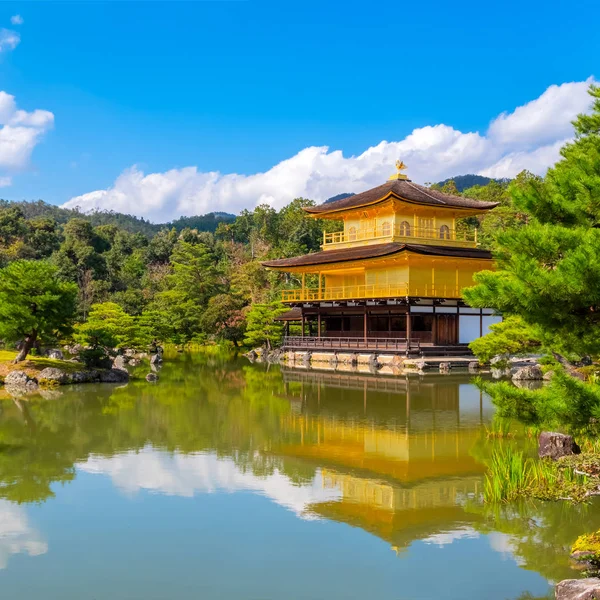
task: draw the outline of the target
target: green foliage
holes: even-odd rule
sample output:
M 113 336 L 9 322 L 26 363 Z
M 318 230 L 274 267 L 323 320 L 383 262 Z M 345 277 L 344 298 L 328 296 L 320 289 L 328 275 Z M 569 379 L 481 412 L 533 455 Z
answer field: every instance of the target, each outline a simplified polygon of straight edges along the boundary
M 517 316 L 509 316 L 501 322 L 490 326 L 490 333 L 482 337 L 475 340 L 469 344 L 470 348 L 480 361 L 487 363 L 495 356 L 506 354 L 525 354 L 539 349 L 540 345 L 540 340 L 538 335 Z
M 570 376 L 557 368 L 549 384 L 538 390 L 532 390 L 516 387 L 508 382 L 491 383 L 479 380 L 478 383 L 483 390 L 490 395 L 498 410 L 498 416 L 506 418 L 515 418 L 524 423 L 552 429 L 565 428 L 574 433 L 581 432 L 591 434 L 597 433 L 596 421 L 600 418 L 600 383 L 592 380 L 585 382 Z
M 265 345 L 268 349 L 281 341 L 283 330 L 283 323 L 273 320 L 278 316 L 287 310 L 280 302 L 273 302 L 269 304 L 253 304 L 247 314 L 247 327 L 244 342 L 246 346 L 255 347 Z
M 87 321 L 76 326 L 74 338 L 80 343 L 95 348 L 99 347 L 112 348 L 143 348 L 148 346 L 151 340 L 150 332 L 133 317 L 125 312 L 118 304 L 108 302 L 93 305 Z
M 19 355 L 18 360 L 22 360 L 37 340 L 53 340 L 58 336 L 68 334 L 71 330 L 75 310 L 76 290 L 74 285 L 60 281 L 57 277 L 56 268 L 45 261 L 19 260 L 11 263 L 0 271 L 0 340 L 13 341 L 25 338 L 24 352 Z
M 581 116 L 574 122 L 576 139 L 561 150 L 562 159 L 547 175 L 544 181 L 532 177 L 521 186 L 511 186 L 510 192 L 515 206 L 526 215 L 527 226 L 510 227 L 498 234 L 495 245 L 498 272 L 483 271 L 475 276 L 477 286 L 464 293 L 470 305 L 492 307 L 505 315 L 518 314 L 527 324 L 538 327 L 543 344 L 554 350 L 582 355 L 600 353 L 600 338 L 598 331 L 600 308 L 600 184 L 600 134 L 593 126 L 600 118 L 600 90 L 592 85 L 590 89 L 595 111 L 591 116 Z

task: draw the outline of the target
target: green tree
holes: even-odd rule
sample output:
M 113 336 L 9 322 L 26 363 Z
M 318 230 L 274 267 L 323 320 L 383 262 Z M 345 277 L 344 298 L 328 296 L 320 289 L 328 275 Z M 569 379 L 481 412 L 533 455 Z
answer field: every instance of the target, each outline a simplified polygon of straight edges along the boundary
M 140 325 L 134 317 L 128 314 L 117 303 L 107 302 L 92 305 L 88 319 L 85 323 L 78 324 L 75 329 L 75 339 L 82 344 L 94 347 L 119 348 L 140 348 L 148 345 L 151 340 L 151 335 L 147 328 Z
M 239 298 L 230 294 L 218 294 L 210 299 L 200 322 L 202 329 L 207 333 L 213 335 L 218 339 L 231 341 L 237 347 L 244 337 L 245 327 L 245 321 L 243 311 L 243 301 Z
M 286 308 L 279 302 L 274 302 L 267 304 L 253 304 L 247 314 L 247 326 L 244 341 L 245 345 L 254 347 L 265 345 L 269 350 L 274 345 L 281 341 L 283 332 L 283 323 L 275 320 L 275 318 L 285 312 Z
M 24 360 L 37 341 L 68 334 L 71 330 L 75 312 L 77 289 L 72 283 L 63 282 L 58 279 L 56 268 L 44 261 L 19 260 L 0 270 L 0 338 L 9 341 L 24 340 L 21 349 L 14 363 Z
M 164 320 L 168 320 L 171 324 L 174 336 L 173 341 L 189 341 L 202 332 L 201 319 L 209 300 L 220 288 L 218 271 L 216 265 L 215 257 L 208 247 L 202 243 L 194 244 L 179 240 L 175 246 L 171 258 L 172 273 L 167 277 L 167 289 L 158 293 L 151 309 L 164 315 Z
M 576 139 L 561 150 L 562 160 L 549 170 L 545 182 L 533 177 L 522 186 L 510 187 L 515 207 L 526 215 L 527 226 L 511 227 L 497 235 L 495 252 L 498 268 L 496 272 L 485 271 L 474 276 L 478 286 L 465 291 L 465 297 L 471 306 L 495 308 L 504 315 L 519 315 L 527 325 L 537 327 L 541 334 L 544 345 L 553 350 L 583 355 L 600 354 L 600 89 L 592 85 L 589 90 L 594 102 L 592 116 L 579 116 L 574 123 Z
M 488 362 L 495 356 L 506 354 L 525 354 L 540 348 L 541 343 L 538 335 L 517 316 L 509 316 L 501 322 L 490 326 L 490 333 L 471 342 L 469 346 L 475 355 L 483 362 Z

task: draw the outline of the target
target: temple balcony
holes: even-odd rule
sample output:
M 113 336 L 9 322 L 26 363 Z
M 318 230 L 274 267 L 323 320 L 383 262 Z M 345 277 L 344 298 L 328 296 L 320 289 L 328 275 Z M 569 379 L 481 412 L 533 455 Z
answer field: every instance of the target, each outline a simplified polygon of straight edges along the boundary
M 287 303 L 329 301 L 348 301 L 366 299 L 380 299 L 414 297 L 461 299 L 461 288 L 453 286 L 425 284 L 421 286 L 404 283 L 386 285 L 353 285 L 336 287 L 308 288 L 302 288 L 282 291 L 282 302 Z
M 345 248 L 366 243 L 379 244 L 393 242 L 472 248 L 477 247 L 477 230 L 470 232 L 458 231 L 443 225 L 438 228 L 427 228 L 410 226 L 407 222 L 399 224 L 385 224 L 381 227 L 366 229 L 360 229 L 350 228 L 344 231 L 323 234 L 323 242 L 322 246 L 324 250 Z

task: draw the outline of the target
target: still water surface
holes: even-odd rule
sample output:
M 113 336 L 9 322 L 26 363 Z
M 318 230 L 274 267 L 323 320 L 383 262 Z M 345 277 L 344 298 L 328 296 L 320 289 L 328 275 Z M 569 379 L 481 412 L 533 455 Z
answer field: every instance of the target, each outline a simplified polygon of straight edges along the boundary
M 49 392 L 26 401 L 4 397 L 0 402 L 0 597 L 12 600 L 352 599 L 356 598 L 496 600 L 551 597 L 551 582 L 575 575 L 568 564 L 568 549 L 577 534 L 600 527 L 600 511 L 591 506 L 534 503 L 490 509 L 481 499 L 486 448 L 485 425 L 492 419 L 493 407 L 465 375 L 388 378 L 288 370 L 204 355 L 175 355 L 166 362 L 157 385 L 135 380 L 125 386 L 91 385 Z

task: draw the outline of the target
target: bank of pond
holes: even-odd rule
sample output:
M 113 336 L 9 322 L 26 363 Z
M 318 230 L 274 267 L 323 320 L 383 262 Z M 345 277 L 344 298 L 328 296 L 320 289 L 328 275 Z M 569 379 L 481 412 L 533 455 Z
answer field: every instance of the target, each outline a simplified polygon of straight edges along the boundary
M 49 597 L 78 598 L 91 586 L 114 597 L 187 598 L 191 589 L 222 597 L 354 598 L 366 596 L 469 598 L 550 598 L 559 580 L 579 578 L 594 566 L 592 533 L 600 528 L 599 502 L 592 494 L 597 476 L 594 439 L 575 439 L 583 452 L 554 461 L 537 459 L 539 428 L 496 416 L 493 404 L 468 373 L 387 377 L 284 368 L 220 354 L 167 352 L 158 385 L 150 385 L 136 374 L 148 371 L 147 363 L 130 368 L 134 376 L 127 383 L 75 385 L 42 389 L 23 397 L 0 395 L 0 576 L 8 597 Z M 60 566 L 67 560 L 76 577 L 64 579 Z M 230 571 L 241 573 L 239 578 L 224 577 Z

